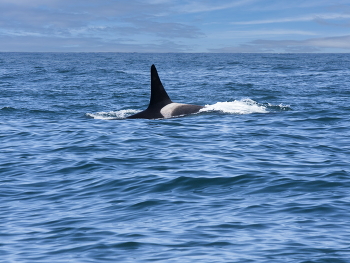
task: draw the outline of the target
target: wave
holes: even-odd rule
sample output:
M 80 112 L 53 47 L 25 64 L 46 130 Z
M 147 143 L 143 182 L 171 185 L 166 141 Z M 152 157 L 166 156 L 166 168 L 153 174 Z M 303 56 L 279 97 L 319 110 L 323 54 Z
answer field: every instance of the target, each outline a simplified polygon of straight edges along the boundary
M 1 113 L 2 112 L 12 114 L 12 113 L 27 114 L 57 114 L 57 111 L 45 109 L 31 109 L 22 107 L 20 108 L 16 108 L 9 106 L 10 107 L 6 107 L 0 108 Z
M 291 105 L 285 105 L 281 104 L 277 105 L 273 105 L 269 103 L 266 103 L 266 108 L 273 111 L 289 111 L 293 109 L 289 106 Z
M 0 109 L 2 111 L 15 111 L 18 109 L 11 107 L 4 107 Z

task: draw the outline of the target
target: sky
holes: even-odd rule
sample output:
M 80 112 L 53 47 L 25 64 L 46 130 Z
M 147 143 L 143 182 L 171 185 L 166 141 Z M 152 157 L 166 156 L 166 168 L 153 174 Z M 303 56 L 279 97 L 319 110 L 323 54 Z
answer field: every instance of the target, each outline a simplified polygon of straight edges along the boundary
M 194 53 L 198 52 L 233 53 L 249 52 L 264 53 L 350 53 L 350 0 L 237 0 L 233 1 L 225 0 L 205 1 L 167 0 L 26 0 L 0 0 L 0 52 L 185 52 Z

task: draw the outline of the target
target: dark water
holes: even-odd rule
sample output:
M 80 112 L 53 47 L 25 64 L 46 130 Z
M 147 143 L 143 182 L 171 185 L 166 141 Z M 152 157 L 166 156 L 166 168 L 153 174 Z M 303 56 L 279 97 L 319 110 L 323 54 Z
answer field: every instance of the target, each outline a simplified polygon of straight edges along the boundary
M 84 53 L 80 54 L 46 53 L 0 53 L 0 262 L 293 262 L 341 263 L 350 261 L 350 54 L 150 54 Z M 159 120 L 129 120 L 124 117 L 146 108 L 149 100 L 149 68 L 153 63 L 157 66 L 159 74 L 172 100 L 177 102 L 207 105 L 203 112 L 189 116 Z

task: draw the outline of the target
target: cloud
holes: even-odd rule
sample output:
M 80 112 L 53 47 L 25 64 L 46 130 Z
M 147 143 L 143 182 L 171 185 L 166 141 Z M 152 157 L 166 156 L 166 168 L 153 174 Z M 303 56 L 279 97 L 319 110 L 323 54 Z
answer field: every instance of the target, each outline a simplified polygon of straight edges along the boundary
M 231 24 L 236 25 L 249 25 L 270 24 L 282 23 L 293 22 L 299 22 L 312 21 L 325 20 L 346 19 L 350 19 L 350 14 L 339 14 L 334 13 L 330 14 L 312 14 L 304 16 L 290 17 L 272 19 L 258 20 L 245 21 L 235 22 L 231 22 Z
M 154 43 L 140 43 L 131 39 L 119 39 L 111 41 L 95 37 L 77 38 L 63 38 L 49 37 L 39 38 L 35 36 L 18 36 L 14 37 L 9 36 L 2 38 L 0 45 L 0 50 L 2 49 L 4 52 L 16 50 L 16 52 L 102 52 L 148 52 L 156 53 L 177 52 L 189 52 L 193 51 L 192 47 L 173 41 L 162 40 Z M 10 49 L 5 48 L 10 46 Z
M 338 0 L 334 1 L 324 0 L 309 0 L 307 1 L 303 0 L 283 1 L 273 1 L 259 0 L 254 6 L 250 6 L 251 10 L 262 12 L 270 12 L 268 13 L 275 12 L 280 13 L 286 10 L 290 13 L 294 10 L 298 10 L 300 12 L 307 10 L 311 10 L 315 11 L 317 9 L 323 9 L 325 8 L 329 10 L 332 9 L 337 9 L 344 12 L 344 7 L 349 7 L 349 0 Z
M 333 48 L 346 49 L 350 49 L 350 35 L 346 35 L 348 36 L 332 37 L 324 38 L 320 38 L 310 39 L 305 42 L 311 46 L 314 46 L 324 48 Z
M 298 52 L 302 53 L 309 52 L 329 52 L 327 51 L 335 52 L 335 50 L 340 51 L 350 51 L 350 35 L 345 36 L 334 37 L 320 38 L 315 38 L 304 40 L 299 41 L 295 40 L 255 40 L 248 43 L 235 46 L 212 49 L 208 50 L 211 52 L 224 53 L 252 53 L 256 52 L 258 53 L 262 52 L 264 53 L 269 52 L 273 53 L 274 52 Z
M 135 1 L 121 0 L 116 1 L 110 0 L 78 0 L 74 1 L 42 0 L 25 1 L 21 0 L 2 0 L 0 4 L 1 15 L 0 20 L 0 50 L 21 50 L 34 45 L 41 47 L 39 37 L 42 41 L 47 41 L 47 46 L 51 46 L 51 50 L 46 47 L 41 50 L 54 51 L 71 47 L 80 47 L 84 50 L 90 49 L 96 51 L 97 46 L 104 50 L 130 50 L 136 47 L 138 51 L 145 50 L 165 50 L 164 42 L 170 44 L 167 50 L 180 51 L 191 49 L 182 44 L 177 44 L 177 40 L 201 38 L 206 35 L 196 26 L 167 19 L 159 19 L 166 10 L 173 9 L 173 2 L 164 0 Z M 121 43 L 120 39 L 127 37 L 138 42 L 143 39 L 143 45 L 136 45 L 130 44 L 130 48 L 126 48 L 126 44 Z M 113 43 L 121 49 L 113 48 L 105 42 Z M 9 46 L 5 43 L 12 43 L 16 45 Z M 159 48 L 150 48 L 154 42 L 154 46 Z M 15 40 L 17 36 L 17 44 Z
M 345 9 L 349 0 L 337 0 L 337 6 L 325 0 L 295 0 L 291 2 L 252 0 L 184 0 L 79 0 L 72 1 L 63 0 L 0 0 L 0 51 L 85 51 L 158 52 L 204 52 L 208 51 L 225 52 L 288 52 L 292 50 L 298 50 L 314 52 L 335 49 L 348 51 L 348 45 L 342 38 L 315 38 L 307 40 L 282 40 L 287 38 L 318 35 L 322 33 L 327 36 L 348 34 L 344 28 L 350 26 L 350 9 Z M 231 41 L 238 40 L 244 44 L 233 46 Z M 308 23 L 310 21 L 318 23 Z
M 131 22 L 136 28 L 138 32 L 150 33 L 157 36 L 167 38 L 197 38 L 206 36 L 199 29 L 194 26 L 192 26 L 180 23 L 170 22 L 157 22 L 149 20 L 135 20 Z
M 187 1 L 187 3 L 182 4 L 178 6 L 178 10 L 183 13 L 194 13 L 209 12 L 232 8 L 249 4 L 255 1 L 256 0 L 243 0 L 239 1 L 235 0 L 237 1 L 214 1 L 216 2 L 210 1 Z
M 211 39 L 228 39 L 233 40 L 231 39 L 245 38 L 249 37 L 250 38 L 255 37 L 253 38 L 261 37 L 265 37 L 269 36 L 272 37 L 286 35 L 290 35 L 297 36 L 295 35 L 304 36 L 312 36 L 317 35 L 317 33 L 310 31 L 297 30 L 283 29 L 263 29 L 259 30 L 248 30 L 247 31 L 241 30 L 234 30 L 222 32 L 215 32 L 209 35 Z
M 3 0 L 0 4 L 1 13 L 0 20 L 0 24 L 2 28 L 11 29 L 17 28 L 40 31 L 50 28 L 53 30 L 65 30 L 69 28 L 79 28 L 99 24 L 109 25 L 126 24 L 138 27 L 142 26 L 143 31 L 155 32 L 152 26 L 156 26 L 158 31 L 163 30 L 163 35 L 170 30 L 167 26 L 163 27 L 159 26 L 161 22 L 156 20 L 159 15 L 163 13 L 165 8 L 171 7 L 167 1 L 158 1 L 157 5 L 155 2 L 118 0 L 119 1 L 105 0 L 98 1 L 94 0 L 86 0 L 88 1 L 77 0 L 73 2 L 69 1 L 46 1 L 42 0 L 26 1 L 15 0 L 7 1 Z M 185 25 L 185 23 L 167 23 L 177 28 L 181 25 Z M 146 27 L 146 22 L 151 21 L 148 24 L 151 28 Z

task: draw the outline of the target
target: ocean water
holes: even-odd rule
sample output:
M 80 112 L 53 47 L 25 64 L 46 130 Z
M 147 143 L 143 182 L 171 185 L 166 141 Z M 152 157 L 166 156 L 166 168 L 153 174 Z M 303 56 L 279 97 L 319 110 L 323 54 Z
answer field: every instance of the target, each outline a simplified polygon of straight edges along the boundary
M 350 54 L 153 54 L 81 53 L 0 53 L 0 262 L 254 262 L 344 263 L 350 261 Z M 156 65 L 161 79 L 173 102 L 207 105 L 200 113 L 175 118 L 151 120 L 124 118 L 146 108 L 149 101 L 150 67 Z

